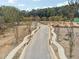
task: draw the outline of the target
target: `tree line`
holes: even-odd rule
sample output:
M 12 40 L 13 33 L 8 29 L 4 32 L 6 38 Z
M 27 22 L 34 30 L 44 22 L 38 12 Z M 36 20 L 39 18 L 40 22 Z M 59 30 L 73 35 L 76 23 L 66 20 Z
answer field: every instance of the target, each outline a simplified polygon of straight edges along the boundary
M 58 7 L 47 8 L 41 9 L 35 9 L 37 10 L 34 9 L 30 11 L 20 10 L 18 8 L 11 6 L 1 6 L 0 9 L 0 24 L 4 22 L 7 23 L 12 23 L 21 21 L 25 21 L 34 20 L 34 21 L 37 20 L 37 19 L 42 21 L 43 20 L 48 21 L 49 20 L 53 21 L 57 20 L 55 21 L 62 20 L 69 20 L 69 18 L 71 14 L 75 16 L 73 17 L 79 17 L 79 10 L 76 10 L 76 7 L 75 5 L 69 5 L 71 6 L 67 5 L 66 6 Z M 79 4 L 78 7 L 77 8 L 79 8 Z M 73 7 L 73 9 L 70 8 Z M 73 13 L 70 12 L 71 10 L 72 12 Z

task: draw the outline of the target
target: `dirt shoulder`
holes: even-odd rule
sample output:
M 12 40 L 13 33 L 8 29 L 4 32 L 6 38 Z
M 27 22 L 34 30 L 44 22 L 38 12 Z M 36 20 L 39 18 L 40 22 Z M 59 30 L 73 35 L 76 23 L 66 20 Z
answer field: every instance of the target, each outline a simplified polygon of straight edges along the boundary
M 16 27 L 8 28 L 8 29 L 6 29 L 6 31 L 4 31 L 4 33 L 0 35 L 0 59 L 4 59 L 12 49 L 14 48 L 23 41 L 23 38 L 29 34 L 30 34 L 29 29 L 31 31 L 35 29 L 32 27 L 32 28 L 29 26 L 29 24 L 23 24 L 23 25 L 19 25 L 19 26 L 17 26 L 17 30 L 18 32 L 16 33 Z M 17 34 L 18 33 L 18 34 Z M 16 39 L 17 38 L 17 39 Z
M 57 38 L 57 42 L 63 46 L 65 50 L 66 55 L 68 58 L 69 59 L 70 59 L 70 40 L 69 39 L 71 38 L 68 38 L 69 33 L 68 35 L 70 28 L 55 28 L 55 31 L 58 37 Z M 79 28 L 73 28 L 73 31 L 74 35 L 72 41 L 73 41 L 72 52 L 71 51 L 72 55 L 71 59 L 78 59 L 79 57 L 79 52 L 78 54 L 79 50 L 78 47 L 79 49 Z

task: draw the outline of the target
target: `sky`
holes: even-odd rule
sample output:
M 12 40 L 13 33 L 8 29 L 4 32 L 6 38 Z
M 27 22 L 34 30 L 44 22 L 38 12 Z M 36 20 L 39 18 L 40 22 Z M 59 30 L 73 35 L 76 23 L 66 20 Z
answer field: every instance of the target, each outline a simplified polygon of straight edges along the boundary
M 68 4 L 68 1 L 66 0 L 0 0 L 0 6 L 4 5 L 7 6 L 14 6 L 20 9 L 21 10 L 28 10 L 37 9 L 51 7 L 56 7 L 63 6 Z

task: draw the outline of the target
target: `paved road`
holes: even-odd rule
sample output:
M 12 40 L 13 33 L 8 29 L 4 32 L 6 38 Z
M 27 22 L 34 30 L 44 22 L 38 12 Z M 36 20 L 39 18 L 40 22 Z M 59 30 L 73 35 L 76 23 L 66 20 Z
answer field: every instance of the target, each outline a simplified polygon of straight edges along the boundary
M 49 35 L 49 28 L 46 26 L 42 26 L 33 37 L 32 40 L 34 40 L 30 43 L 32 44 L 29 44 L 29 45 L 26 49 L 22 59 L 52 59 L 49 51 L 48 41 Z
M 26 35 L 28 36 L 24 37 L 24 39 L 22 43 L 21 43 L 15 48 L 11 51 L 5 59 L 13 59 L 13 58 L 19 49 L 23 47 L 24 44 L 28 42 L 28 38 L 30 35 Z M 34 34 L 36 30 L 37 31 L 39 28 L 38 26 L 36 29 L 32 31 L 31 35 L 35 35 Z

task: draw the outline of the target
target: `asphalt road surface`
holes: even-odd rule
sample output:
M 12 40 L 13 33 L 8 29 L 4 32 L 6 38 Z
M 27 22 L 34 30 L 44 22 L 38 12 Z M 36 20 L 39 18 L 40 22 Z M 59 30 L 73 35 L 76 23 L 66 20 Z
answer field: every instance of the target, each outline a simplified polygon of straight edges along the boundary
M 33 37 L 32 40 L 31 45 L 30 43 L 28 47 L 27 47 L 25 51 L 22 59 L 52 59 L 50 53 L 48 44 L 49 40 L 48 42 L 49 38 L 48 40 L 49 36 L 49 28 L 46 26 L 42 26 L 36 33 Z

